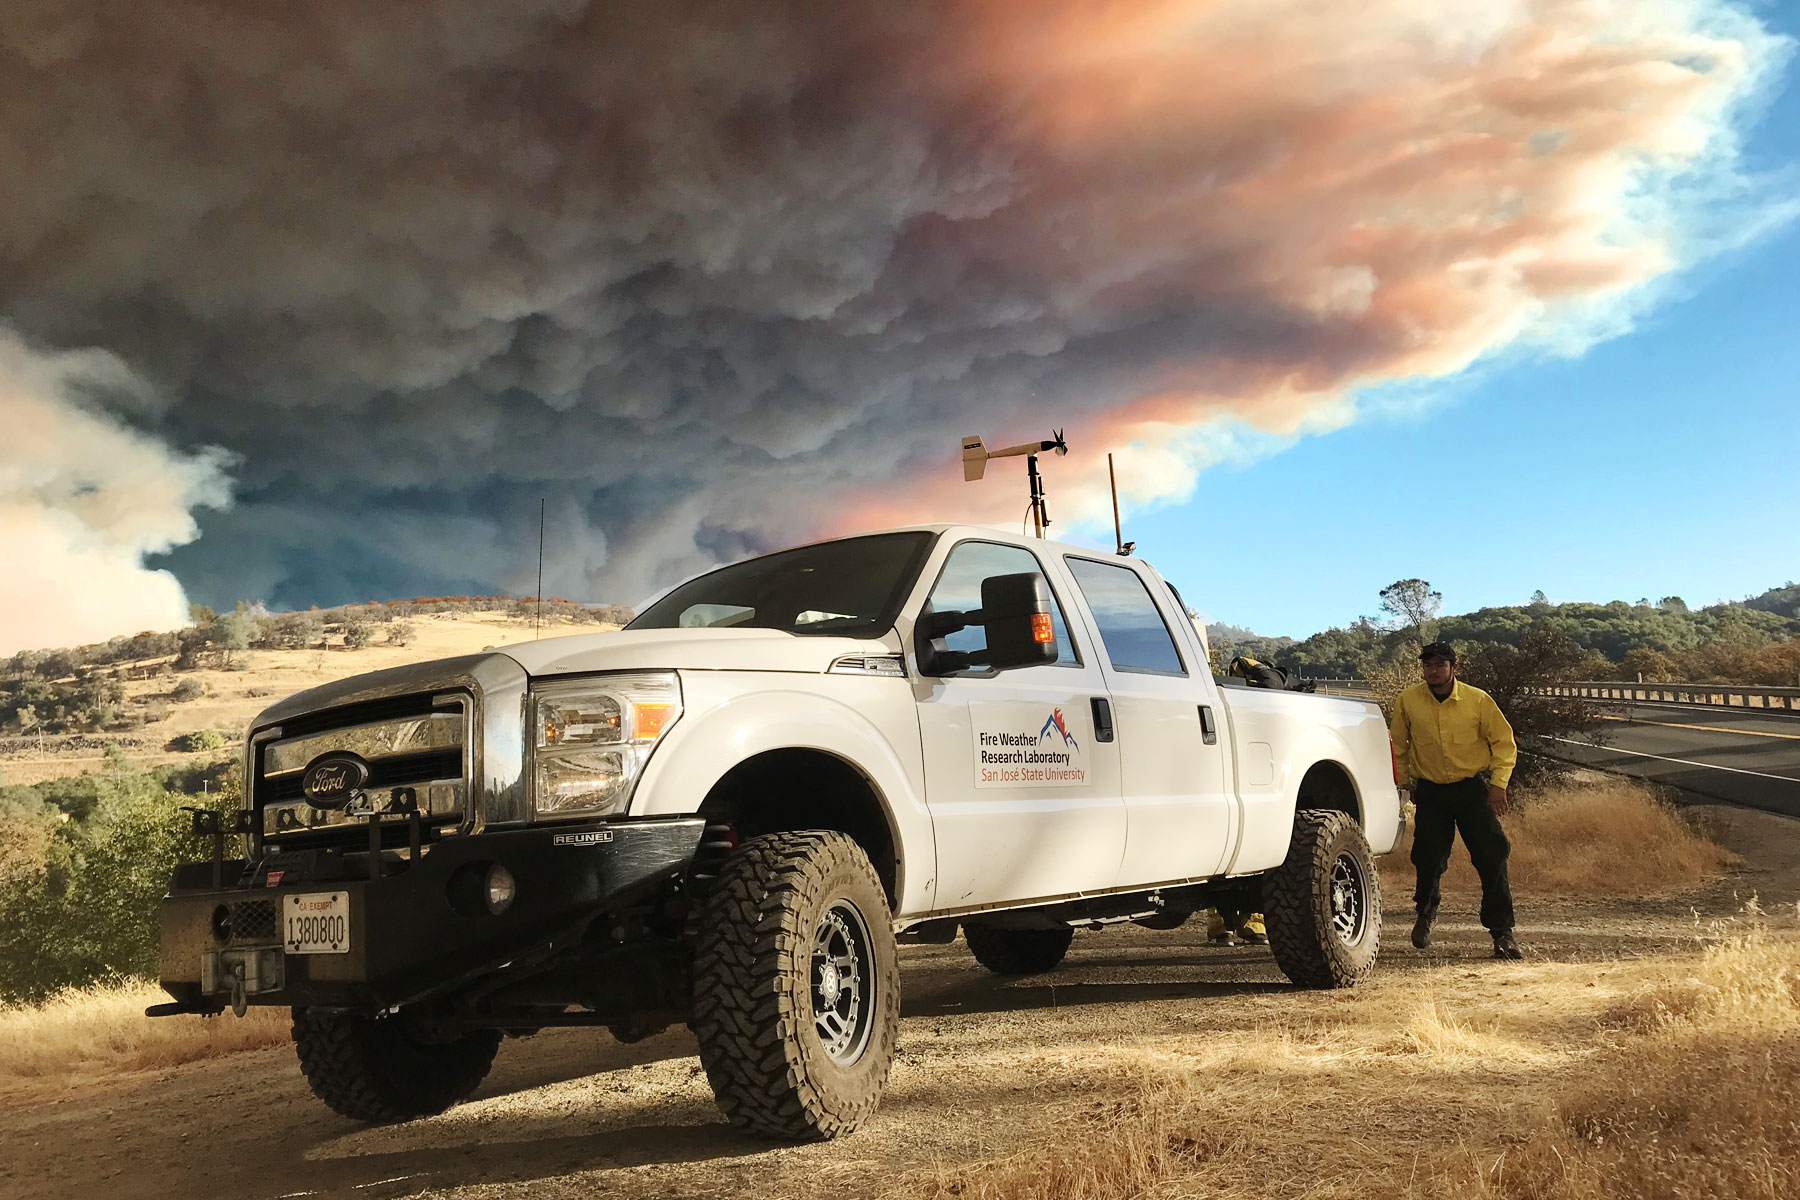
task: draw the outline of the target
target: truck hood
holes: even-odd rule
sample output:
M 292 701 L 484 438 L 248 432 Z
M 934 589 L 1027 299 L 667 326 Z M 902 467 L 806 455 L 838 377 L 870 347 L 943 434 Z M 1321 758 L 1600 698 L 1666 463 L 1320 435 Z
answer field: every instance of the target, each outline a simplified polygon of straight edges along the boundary
M 891 632 L 881 640 L 799 635 L 777 630 L 747 629 L 676 628 L 610 632 L 552 638 L 496 647 L 496 651 L 513 659 L 532 676 L 640 669 L 723 670 L 822 673 L 837 659 L 845 655 L 899 653 L 899 636 Z

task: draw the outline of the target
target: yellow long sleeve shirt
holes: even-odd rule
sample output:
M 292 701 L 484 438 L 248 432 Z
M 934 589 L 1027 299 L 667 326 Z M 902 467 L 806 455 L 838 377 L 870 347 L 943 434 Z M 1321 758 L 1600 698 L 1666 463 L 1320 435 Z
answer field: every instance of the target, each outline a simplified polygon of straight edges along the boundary
M 1438 783 L 1456 782 L 1487 770 L 1494 785 L 1506 788 L 1517 763 L 1517 748 L 1513 731 L 1491 697 L 1480 689 L 1456 680 L 1451 696 L 1440 702 L 1423 682 L 1403 690 L 1396 701 L 1389 731 L 1403 784 L 1419 778 Z

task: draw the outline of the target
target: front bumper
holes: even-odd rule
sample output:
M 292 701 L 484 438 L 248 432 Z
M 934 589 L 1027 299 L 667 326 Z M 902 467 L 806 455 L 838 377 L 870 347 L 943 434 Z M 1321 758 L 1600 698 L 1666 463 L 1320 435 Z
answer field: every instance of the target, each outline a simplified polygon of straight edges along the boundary
M 161 983 L 182 1010 L 216 1010 L 228 1003 L 381 1009 L 426 999 L 522 960 L 536 960 L 578 940 L 594 917 L 631 902 L 687 869 L 700 842 L 704 821 L 696 817 L 544 827 L 443 840 L 413 862 L 398 858 L 386 864 L 393 872 L 373 881 L 333 855 L 317 855 L 278 874 L 257 870 L 243 886 L 183 886 L 211 878 L 211 863 L 179 869 L 161 912 Z M 349 950 L 341 953 L 289 954 L 282 944 L 283 896 L 325 892 L 348 893 Z M 516 897 L 502 913 L 473 915 L 454 898 L 468 895 L 468 882 L 498 862 L 516 879 Z

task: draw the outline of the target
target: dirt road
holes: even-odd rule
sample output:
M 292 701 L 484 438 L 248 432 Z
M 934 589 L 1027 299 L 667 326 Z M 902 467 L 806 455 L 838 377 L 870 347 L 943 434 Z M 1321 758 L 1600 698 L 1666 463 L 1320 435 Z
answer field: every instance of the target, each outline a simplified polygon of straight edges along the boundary
M 1131 1091 L 1145 1052 L 1191 1055 L 1210 1042 L 1268 1046 L 1270 1032 L 1320 1050 L 1288 1063 L 1287 1096 L 1301 1108 L 1328 1098 L 1343 1031 L 1356 1014 L 1406 1013 L 1421 993 L 1454 998 L 1474 1012 L 1518 1013 L 1577 1040 L 1593 1015 L 1534 996 L 1530 981 L 1555 974 L 1561 988 L 1606 988 L 1609 971 L 1639 955 L 1695 955 L 1696 920 L 1729 917 L 1753 891 L 1770 911 L 1800 902 L 1800 820 L 1725 808 L 1716 817 L 1721 838 L 1750 862 L 1746 872 L 1691 896 L 1652 902 L 1524 904 L 1518 933 L 1534 959 L 1523 971 L 1490 961 L 1470 895 L 1450 899 L 1435 950 L 1420 955 L 1406 945 L 1405 903 L 1390 884 L 1383 956 L 1375 981 L 1350 993 L 1299 993 L 1286 985 L 1264 949 L 1208 947 L 1200 921 L 1164 934 L 1129 927 L 1079 935 L 1067 964 L 1049 976 L 1007 981 L 986 974 L 959 945 L 905 949 L 902 1053 L 880 1114 L 862 1132 L 828 1145 L 770 1147 L 721 1123 L 685 1029 L 625 1047 L 599 1031 L 561 1030 L 505 1044 L 494 1072 L 473 1100 L 439 1117 L 391 1127 L 367 1127 L 332 1115 L 309 1095 L 289 1049 L 267 1050 L 171 1069 L 0 1094 L 0 1194 L 20 1200 L 77 1196 L 129 1200 L 192 1194 L 238 1198 L 448 1195 L 461 1197 L 885 1195 L 936 1167 L 1003 1155 L 1030 1138 L 1098 1122 Z M 1411 1110 L 1342 1112 L 1340 1134 L 1353 1139 L 1392 1136 Z M 1531 1090 L 1526 1058 L 1513 1055 L 1479 1086 Z

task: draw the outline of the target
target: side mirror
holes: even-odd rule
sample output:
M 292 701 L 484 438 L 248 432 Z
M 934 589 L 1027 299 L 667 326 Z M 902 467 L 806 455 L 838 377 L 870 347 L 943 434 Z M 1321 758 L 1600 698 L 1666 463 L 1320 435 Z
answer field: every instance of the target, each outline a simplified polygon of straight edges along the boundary
M 1058 655 L 1048 587 L 1042 575 L 1035 571 L 983 579 L 981 619 L 987 638 L 987 651 L 976 657 L 980 664 L 1002 670 L 1053 663 Z
M 922 673 L 939 677 L 975 666 L 1003 670 L 1054 663 L 1058 656 L 1049 589 L 1042 575 L 1036 571 L 990 577 L 982 581 L 982 608 L 972 612 L 940 612 L 921 615 L 915 630 L 916 651 Z M 987 649 L 974 652 L 951 651 L 942 647 L 941 639 L 969 626 L 981 626 L 986 634 Z

